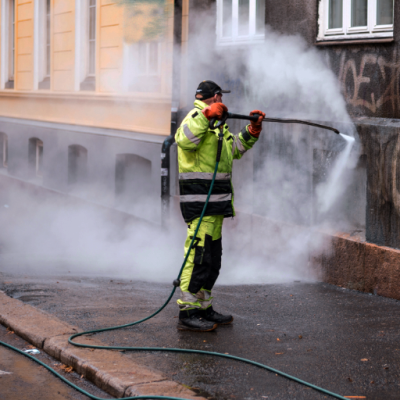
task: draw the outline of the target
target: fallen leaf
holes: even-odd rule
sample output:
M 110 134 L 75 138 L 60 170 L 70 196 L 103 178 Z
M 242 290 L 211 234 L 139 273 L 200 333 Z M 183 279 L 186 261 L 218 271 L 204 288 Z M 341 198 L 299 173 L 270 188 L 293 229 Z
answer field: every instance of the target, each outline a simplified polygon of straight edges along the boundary
M 62 370 L 67 373 L 71 373 L 73 371 L 73 367 L 71 366 L 66 365 L 64 364 L 60 364 L 62 365 L 57 365 L 57 367 L 58 367 Z
M 298 339 L 302 339 L 303 338 L 302 335 L 297 336 L 300 338 Z
M 371 380 L 370 384 L 374 384 L 376 382 L 372 381 Z

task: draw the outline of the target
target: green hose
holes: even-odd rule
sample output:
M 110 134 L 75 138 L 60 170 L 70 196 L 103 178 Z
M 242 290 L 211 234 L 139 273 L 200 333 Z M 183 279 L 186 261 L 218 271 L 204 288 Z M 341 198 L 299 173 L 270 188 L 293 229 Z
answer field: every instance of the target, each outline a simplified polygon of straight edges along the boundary
M 175 293 L 176 287 L 174 287 L 165 303 L 159 309 L 149 316 L 137 321 L 128 324 L 77 333 L 69 337 L 68 342 L 73 345 L 79 347 L 95 349 L 134 351 L 157 351 L 192 354 L 198 354 L 221 357 L 246 363 L 264 369 L 291 380 L 338 399 L 347 400 L 345 397 L 322 388 L 285 373 L 263 364 L 244 358 L 221 353 L 199 350 L 172 348 L 148 347 L 132 347 L 110 346 L 103 346 L 89 345 L 73 342 L 73 339 L 80 336 L 114 330 L 137 325 L 145 321 L 150 319 L 162 311 L 170 301 Z M 221 151 L 223 135 L 220 133 L 218 144 L 217 159 L 215 168 L 207 199 L 188 250 L 185 257 L 177 278 L 179 280 L 197 235 L 200 225 L 205 213 L 214 184 L 218 168 Z M 107 400 L 93 395 L 75 385 L 49 366 L 32 356 L 10 345 L 0 341 L 1 345 L 17 352 L 31 359 L 47 369 L 67 384 L 76 390 L 94 400 Z M 120 400 L 149 399 L 178 400 L 188 400 L 186 399 L 168 396 L 160 396 L 151 395 L 147 396 L 124 397 Z

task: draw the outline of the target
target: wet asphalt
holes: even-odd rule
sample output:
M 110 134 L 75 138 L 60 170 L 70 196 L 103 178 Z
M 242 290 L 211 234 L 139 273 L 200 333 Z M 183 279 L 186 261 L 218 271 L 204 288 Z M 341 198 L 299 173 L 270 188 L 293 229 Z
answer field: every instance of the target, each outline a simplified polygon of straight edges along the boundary
M 226 286 L 215 287 L 215 310 L 233 313 L 234 323 L 229 326 L 220 326 L 216 331 L 208 333 L 181 332 L 176 330 L 177 318 L 176 295 L 164 311 L 151 320 L 136 327 L 98 334 L 97 338 L 109 345 L 175 347 L 227 353 L 259 362 L 344 396 L 381 400 L 400 399 L 400 301 L 348 290 L 322 283 L 293 282 L 289 284 Z M 9 273 L 0 274 L 0 289 L 9 295 L 48 312 L 67 322 L 88 330 L 102 327 L 128 323 L 146 316 L 163 304 L 171 289 L 171 285 L 102 278 L 67 276 L 50 277 L 14 276 Z M 164 373 L 167 377 L 190 387 L 209 399 L 283 399 L 322 399 L 330 397 L 274 374 L 246 364 L 209 356 L 150 352 L 125 352 L 126 356 Z
M 10 350 L 3 346 L 0 346 L 0 400 L 34 400 L 38 399 L 43 400 L 85 400 L 90 398 L 81 394 L 69 387 L 43 367 L 24 356 Z M 113 398 L 92 384 L 81 377 L 73 371 L 69 372 L 62 371 L 63 364 L 49 356 L 43 352 L 33 356 L 36 358 L 55 369 L 70 381 L 87 391 L 100 397 L 109 398 Z M 7 343 L 21 350 L 27 350 L 34 347 L 16 335 L 11 331 L 0 325 L 0 341 Z

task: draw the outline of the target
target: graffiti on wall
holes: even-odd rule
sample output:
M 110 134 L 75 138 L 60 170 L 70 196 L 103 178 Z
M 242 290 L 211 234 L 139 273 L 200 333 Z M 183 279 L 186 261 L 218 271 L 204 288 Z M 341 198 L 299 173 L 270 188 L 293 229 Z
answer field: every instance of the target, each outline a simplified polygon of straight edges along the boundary
M 348 104 L 354 107 L 363 107 L 363 113 L 367 110 L 373 115 L 377 114 L 382 107 L 388 108 L 394 117 L 400 110 L 400 61 L 396 49 L 392 53 L 391 60 L 377 53 L 368 53 L 361 55 L 352 51 L 346 50 L 340 50 L 339 82 L 341 82 L 344 95 Z

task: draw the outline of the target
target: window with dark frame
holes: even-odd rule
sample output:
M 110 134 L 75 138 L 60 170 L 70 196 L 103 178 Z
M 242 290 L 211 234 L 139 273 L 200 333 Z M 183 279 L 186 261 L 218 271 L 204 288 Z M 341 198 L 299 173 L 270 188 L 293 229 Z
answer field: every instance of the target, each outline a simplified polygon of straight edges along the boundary
M 68 147 L 68 184 L 70 189 L 73 189 L 80 186 L 80 185 L 84 185 L 87 181 L 87 164 L 88 152 L 86 148 L 82 146 L 78 145 L 72 145 Z
M 1 147 L 0 146 L 1 152 L 1 166 L 5 168 L 9 167 L 8 166 L 8 137 L 6 134 L 2 133 L 0 133 Z
M 29 143 L 28 160 L 33 177 L 34 176 L 39 177 L 43 177 L 43 141 L 37 138 L 29 138 Z
M 43 143 L 41 140 L 37 140 L 36 143 L 36 176 L 41 177 L 43 176 Z

